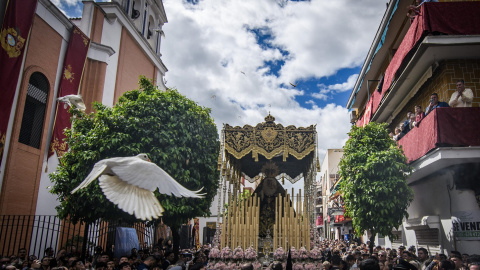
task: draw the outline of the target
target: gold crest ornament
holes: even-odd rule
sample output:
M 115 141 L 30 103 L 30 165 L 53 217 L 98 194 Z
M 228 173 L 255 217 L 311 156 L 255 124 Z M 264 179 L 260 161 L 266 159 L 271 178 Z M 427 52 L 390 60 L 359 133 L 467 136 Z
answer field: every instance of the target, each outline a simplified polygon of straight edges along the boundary
M 0 39 L 2 48 L 6 51 L 10 58 L 14 58 L 19 56 L 22 52 L 25 42 L 25 38 L 21 37 L 18 29 L 16 29 L 9 27 L 8 29 L 4 28 L 1 32 L 0 35 Z
M 72 83 L 75 78 L 74 77 L 75 72 L 74 74 L 72 71 L 72 69 L 71 65 L 67 65 L 67 67 L 65 67 L 64 72 L 64 78 Z

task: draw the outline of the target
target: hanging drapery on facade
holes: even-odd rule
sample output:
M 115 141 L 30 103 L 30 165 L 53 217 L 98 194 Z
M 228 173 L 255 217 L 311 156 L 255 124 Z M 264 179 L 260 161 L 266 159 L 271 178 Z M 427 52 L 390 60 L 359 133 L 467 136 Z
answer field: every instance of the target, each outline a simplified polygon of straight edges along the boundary
M 83 72 L 88 50 L 90 45 L 90 39 L 78 28 L 75 25 L 72 30 L 63 66 L 63 72 L 59 87 L 58 97 L 62 97 L 68 95 L 76 95 L 78 93 Z M 48 157 L 52 156 L 56 151 L 58 157 L 61 157 L 68 149 L 67 143 L 63 141 L 66 137 L 63 130 L 71 127 L 70 117 L 72 116 L 68 113 L 68 107 L 58 102 L 56 112 L 54 126 L 51 142 L 48 153 Z
M 13 103 L 23 60 L 25 55 L 24 52 L 32 25 L 37 2 L 33 0 L 29 1 L 10 0 L 7 4 L 4 19 L 0 33 L 0 84 L 2 88 L 0 92 L 0 161 L 1 163 L 6 137 L 8 124 Z

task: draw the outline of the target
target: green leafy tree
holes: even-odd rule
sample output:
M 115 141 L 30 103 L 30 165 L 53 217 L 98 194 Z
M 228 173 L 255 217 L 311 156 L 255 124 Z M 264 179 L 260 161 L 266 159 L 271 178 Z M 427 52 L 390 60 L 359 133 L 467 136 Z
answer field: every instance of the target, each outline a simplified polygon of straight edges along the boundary
M 216 167 L 219 148 L 218 133 L 208 108 L 201 107 L 175 90 L 160 91 L 147 79 L 141 76 L 138 90 L 129 91 L 119 98 L 118 104 L 111 108 L 95 102 L 94 107 L 97 112 L 86 115 L 75 109 L 70 110 L 76 117 L 73 122 L 73 128 L 66 131 L 70 151 L 63 156 L 58 170 L 49 176 L 55 184 L 50 192 L 57 194 L 60 202 L 57 211 L 61 218 L 69 217 L 74 223 L 80 221 L 88 224 L 100 218 L 104 220 L 121 220 L 128 223 L 138 222 L 135 217 L 119 209 L 104 196 L 97 181 L 73 194 L 71 192 L 89 173 L 96 162 L 105 158 L 131 156 L 146 152 L 153 163 L 161 167 L 182 185 L 191 190 L 197 190 L 204 186 L 205 199 L 179 198 L 154 192 L 164 209 L 163 221 L 172 228 L 172 232 L 177 232 L 180 225 L 190 218 L 210 215 L 209 209 L 218 188 L 218 174 Z
M 406 179 L 411 169 L 403 152 L 389 136 L 386 123 L 380 124 L 372 122 L 364 127 L 352 126 L 348 139 L 344 147 L 344 155 L 339 164 L 341 181 L 340 188 L 345 204 L 345 214 L 352 218 L 353 227 L 357 235 L 361 235 L 367 230 L 371 232 L 370 243 L 370 250 L 373 249 L 375 235 L 379 233 L 393 238 L 392 229 L 401 225 L 403 218 L 408 216 L 407 209 L 413 199 L 413 191 L 407 184 Z

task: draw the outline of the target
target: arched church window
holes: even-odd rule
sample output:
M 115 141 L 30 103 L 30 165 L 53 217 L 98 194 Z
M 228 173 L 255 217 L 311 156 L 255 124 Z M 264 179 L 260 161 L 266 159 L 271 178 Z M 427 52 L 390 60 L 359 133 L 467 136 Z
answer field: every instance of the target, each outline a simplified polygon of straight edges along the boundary
M 29 81 L 21 125 L 19 138 L 19 142 L 39 149 L 40 147 L 43 128 L 49 89 L 49 83 L 46 77 L 41 72 L 34 72 L 31 76 Z

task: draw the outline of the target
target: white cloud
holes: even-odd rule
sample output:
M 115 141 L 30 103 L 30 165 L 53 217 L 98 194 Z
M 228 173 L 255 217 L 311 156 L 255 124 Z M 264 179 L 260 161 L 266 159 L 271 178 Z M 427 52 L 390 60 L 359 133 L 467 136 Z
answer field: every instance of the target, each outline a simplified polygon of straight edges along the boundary
M 311 100 L 298 104 L 295 97 L 312 94 L 290 86 L 288 82 L 300 82 L 304 79 L 320 78 L 336 74 L 340 69 L 356 67 L 362 64 L 384 13 L 385 5 L 375 0 L 350 1 L 346 0 L 327 1 L 319 0 L 296 2 L 281 0 L 224 0 L 220 1 L 206 0 L 198 1 L 196 5 L 187 4 L 184 0 L 163 0 L 169 22 L 163 28 L 167 36 L 162 42 L 162 59 L 169 70 L 166 75 L 167 87 L 174 87 L 203 106 L 212 108 L 212 114 L 219 129 L 226 123 L 233 125 L 255 124 L 263 121 L 269 111 L 283 125 L 309 126 L 316 123 L 319 140 L 319 152 L 324 153 L 324 149 L 341 147 L 347 138 L 347 133 L 350 127 L 347 109 L 334 103 L 320 108 Z M 332 85 L 320 85 L 313 98 L 327 99 L 335 93 L 351 90 L 357 75 L 352 75 L 343 83 Z M 258 45 L 255 34 L 248 29 L 255 29 L 270 34 L 269 47 Z M 277 76 L 271 74 L 265 61 L 285 61 Z M 282 56 L 282 51 L 289 53 Z
M 346 82 L 338 84 L 328 85 L 328 86 L 324 84 L 318 84 L 317 87 L 319 88 L 319 92 L 315 93 L 312 94 L 312 97 L 323 100 L 327 100 L 333 94 L 341 92 L 350 91 L 353 89 L 355 83 L 358 76 L 358 74 L 354 74 L 349 76 Z

